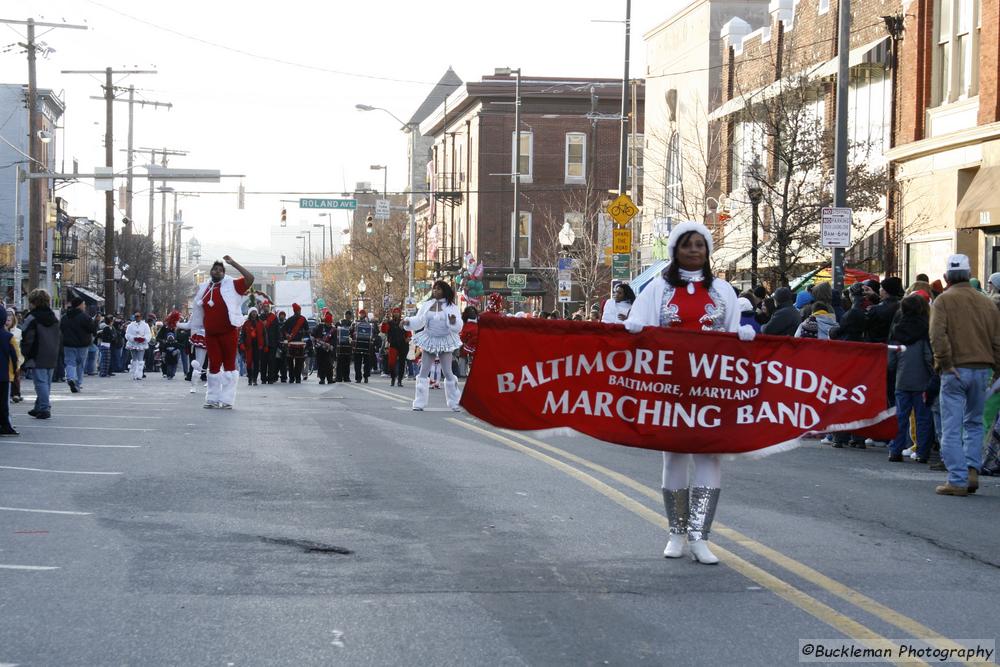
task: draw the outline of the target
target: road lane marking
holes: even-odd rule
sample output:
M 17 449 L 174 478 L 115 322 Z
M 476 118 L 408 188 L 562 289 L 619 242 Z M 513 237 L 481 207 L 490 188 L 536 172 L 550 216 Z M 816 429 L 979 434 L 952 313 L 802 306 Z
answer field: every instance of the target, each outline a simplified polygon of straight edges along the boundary
M 961 647 L 939 633 L 911 618 L 904 615 L 792 558 L 785 555 L 735 530 L 717 522 L 714 527 L 714 531 L 792 573 L 816 585 L 830 593 L 917 638 L 926 640 L 941 648 L 957 649 Z M 649 487 L 634 479 L 527 435 L 501 428 L 504 434 L 512 436 L 600 473 L 658 502 L 662 501 L 662 491 Z
M 380 398 L 384 398 L 390 400 L 403 403 L 411 403 L 412 400 L 386 392 L 364 387 L 357 387 L 355 388 Z
M 71 429 L 78 430 L 89 430 L 112 431 L 133 431 L 148 432 L 156 429 L 116 427 L 97 427 L 75 426 L 65 426 L 53 424 L 37 425 L 36 423 L 21 427 L 32 429 L 36 427 L 43 428 Z
M 854 640 L 861 641 L 870 647 L 891 650 L 893 655 L 899 655 L 899 646 L 876 632 L 784 581 L 717 544 L 713 544 L 713 549 L 723 556 L 722 563 L 752 581 L 766 588 L 781 598 Z M 449 418 L 448 421 L 492 439 L 559 470 L 583 483 L 632 513 L 665 530 L 669 527 L 666 518 L 597 479 L 565 463 L 502 435 L 494 433 L 456 418 Z M 914 663 L 897 661 L 899 665 Z
M 37 571 L 48 571 L 61 569 L 59 567 L 43 566 L 14 565 L 6 564 L 0 564 L 0 569 L 5 570 Z
M 111 475 L 122 475 L 122 472 L 107 472 L 85 471 L 74 471 L 58 470 L 10 466 L 0 466 L 0 470 L 24 471 L 50 473 L 63 474 L 92 475 L 102 475 L 106 476 Z
M 0 440 L 0 445 L 27 445 L 50 446 L 72 447 L 91 448 L 141 448 L 144 446 L 136 445 L 116 445 L 94 444 L 68 443 L 42 442 L 19 441 L 7 440 Z
M 155 420 L 160 420 L 170 418 L 165 416 L 149 415 L 114 415 L 97 413 L 93 411 L 79 412 L 66 412 L 61 409 L 54 415 L 57 418 L 62 416 L 73 417 L 93 417 L 97 419 L 132 419 Z
M 0 507 L 0 511 L 35 513 L 76 516 L 92 516 L 91 512 L 67 511 L 24 508 L 10 507 Z

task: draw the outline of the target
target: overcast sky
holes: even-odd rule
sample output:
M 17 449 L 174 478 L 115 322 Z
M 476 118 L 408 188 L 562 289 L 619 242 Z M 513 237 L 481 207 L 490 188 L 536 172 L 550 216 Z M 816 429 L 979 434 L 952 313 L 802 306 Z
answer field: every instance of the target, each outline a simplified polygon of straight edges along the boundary
M 174 103 L 174 109 L 135 108 L 135 145 L 187 150 L 191 155 L 172 159 L 171 166 L 220 169 L 223 173 L 244 174 L 247 191 L 339 192 L 361 181 L 381 181 L 382 175 L 369 169 L 370 164 L 387 164 L 389 191 L 403 190 L 406 182 L 406 141 L 396 122 L 382 112 L 358 112 L 355 103 L 385 107 L 406 121 L 449 65 L 465 81 L 475 80 L 501 66 L 521 67 L 526 75 L 616 77 L 623 75 L 623 24 L 593 22 L 624 19 L 625 0 L 510 0 L 500 3 L 429 0 L 345 2 L 261 1 L 5 0 L 0 5 L 0 18 L 88 24 L 90 30 L 38 29 L 37 39 L 56 50 L 38 64 L 38 86 L 64 92 L 67 108 L 60 137 L 59 158 L 65 152 L 67 171 L 76 156 L 82 173 L 104 163 L 104 102 L 88 98 L 100 95 L 103 77 L 59 74 L 64 69 L 138 68 L 159 70 L 157 75 L 115 76 L 116 85 L 135 84 L 142 99 Z M 178 204 L 209 257 L 228 253 L 255 262 L 278 263 L 278 251 L 271 247 L 270 227 L 278 224 L 282 195 L 248 195 L 246 210 L 237 210 L 235 194 L 206 194 Z M 642 34 L 681 7 L 681 3 L 634 0 L 633 5 L 632 74 L 641 77 L 646 67 Z M 62 190 L 74 214 L 104 219 L 103 197 L 86 184 Z M 27 60 L 20 48 L 0 54 L 0 82 L 26 83 Z M 127 133 L 127 104 L 115 104 L 115 168 L 124 168 Z M 0 47 L 23 39 L 23 26 L 0 26 Z M 289 224 L 320 222 L 316 212 L 301 211 L 289 204 Z M 238 178 L 215 185 L 185 184 L 184 190 L 236 191 Z M 148 209 L 144 192 L 135 198 L 134 217 L 145 231 Z M 137 181 L 136 191 L 147 189 L 146 181 Z

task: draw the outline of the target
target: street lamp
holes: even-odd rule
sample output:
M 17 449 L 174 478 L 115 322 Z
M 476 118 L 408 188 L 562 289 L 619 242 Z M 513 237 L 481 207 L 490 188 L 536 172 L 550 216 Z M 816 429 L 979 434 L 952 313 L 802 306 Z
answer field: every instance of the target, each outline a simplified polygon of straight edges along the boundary
M 558 240 L 561 246 L 560 258 L 568 256 L 570 249 L 575 242 L 576 236 L 571 224 L 567 221 L 560 230 L 558 234 Z M 562 265 L 557 268 L 557 300 L 559 295 L 559 285 L 558 274 L 562 269 Z M 564 319 L 566 314 L 566 309 L 565 302 L 563 302 L 562 310 Z
M 332 212 L 327 212 L 325 213 L 320 213 L 320 217 L 327 217 L 328 221 L 330 241 L 330 257 L 333 257 L 333 249 L 334 239 L 332 225 L 333 216 Z
M 519 268 L 520 222 L 519 199 L 520 201 L 521 160 L 520 115 L 521 99 L 520 92 L 521 68 L 495 68 L 495 76 L 509 76 L 515 73 L 514 130 L 514 150 L 515 154 L 513 176 L 514 185 L 513 192 L 513 214 L 512 218 L 513 232 L 512 273 L 517 273 Z
M 387 165 L 370 165 L 370 170 L 382 170 L 384 173 L 384 185 L 382 193 L 382 198 L 387 200 Z
M 756 156 L 753 163 L 744 175 L 744 186 L 749 197 L 752 209 L 751 232 L 751 288 L 756 288 L 758 279 L 758 242 L 759 208 L 763 195 L 762 182 L 763 178 L 761 162 Z
M 383 275 L 383 280 L 385 287 L 383 302 L 383 310 L 387 309 L 389 304 L 390 288 L 393 281 L 393 277 L 386 270 Z
M 326 260 L 326 226 L 322 223 L 314 223 L 313 226 L 315 228 L 320 228 L 322 231 L 322 235 L 323 239 L 322 244 L 322 256 L 324 263 Z
M 407 295 L 414 295 L 416 240 L 415 195 L 413 185 L 413 164 L 411 159 L 408 163 L 407 183 L 409 224 L 408 229 L 409 238 L 408 259 L 408 277 Z M 411 153 L 416 154 L 417 148 L 415 144 L 416 137 L 413 131 L 417 124 L 404 122 L 396 115 L 384 108 L 359 103 L 354 106 L 357 110 L 366 112 L 377 110 L 385 113 L 401 124 L 403 131 L 410 135 L 410 143 Z
M 359 296 L 358 301 L 358 311 L 364 310 L 364 302 L 365 294 L 367 286 L 365 282 L 363 276 L 357 285 L 358 292 Z
M 305 271 L 305 267 L 306 261 L 305 263 L 306 243 L 306 237 L 303 233 L 294 237 L 298 240 L 302 240 L 302 260 L 303 272 Z

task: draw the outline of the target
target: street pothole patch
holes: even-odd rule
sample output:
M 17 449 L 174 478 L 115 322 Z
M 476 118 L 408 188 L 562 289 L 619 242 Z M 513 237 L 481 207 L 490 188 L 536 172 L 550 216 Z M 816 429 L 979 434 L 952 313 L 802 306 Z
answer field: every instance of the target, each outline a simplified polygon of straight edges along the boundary
M 258 539 L 266 543 L 292 547 L 300 549 L 308 553 L 319 553 L 343 555 L 350 555 L 354 553 L 353 551 L 344 547 L 306 540 L 287 538 L 276 538 L 264 536 L 258 536 Z

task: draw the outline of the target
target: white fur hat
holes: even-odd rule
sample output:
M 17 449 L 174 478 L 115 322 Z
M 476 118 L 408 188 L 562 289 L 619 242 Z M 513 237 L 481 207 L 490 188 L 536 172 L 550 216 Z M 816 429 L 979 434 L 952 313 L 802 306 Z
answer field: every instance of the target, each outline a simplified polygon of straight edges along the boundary
M 706 242 L 709 258 L 713 252 L 713 243 L 712 234 L 704 224 L 693 221 L 684 221 L 674 226 L 668 238 L 668 260 L 674 260 L 674 248 L 681 236 L 689 232 L 696 232 L 702 235 Z

